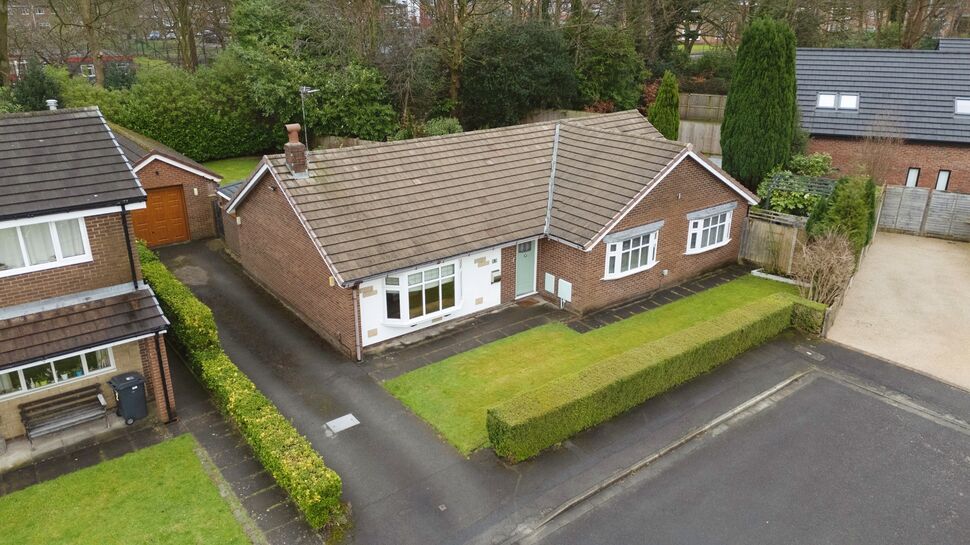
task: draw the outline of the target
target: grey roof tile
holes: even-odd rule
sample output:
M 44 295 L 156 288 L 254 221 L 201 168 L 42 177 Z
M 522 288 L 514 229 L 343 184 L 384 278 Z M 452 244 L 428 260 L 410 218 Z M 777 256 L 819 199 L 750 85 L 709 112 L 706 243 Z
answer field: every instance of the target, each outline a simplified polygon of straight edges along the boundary
M 82 108 L 14 114 L 0 116 L 0 220 L 74 210 L 145 201 L 145 194 L 97 108 Z

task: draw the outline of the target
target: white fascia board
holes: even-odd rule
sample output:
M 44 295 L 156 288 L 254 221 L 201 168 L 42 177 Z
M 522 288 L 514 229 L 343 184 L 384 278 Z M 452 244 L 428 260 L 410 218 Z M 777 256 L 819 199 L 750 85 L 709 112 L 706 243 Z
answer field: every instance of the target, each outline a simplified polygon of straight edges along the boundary
M 132 170 L 137 173 L 153 161 L 158 160 L 165 163 L 180 169 L 215 182 L 217 183 L 221 182 L 222 178 L 199 170 L 161 154 L 151 154 L 140 160 Z
M 122 213 L 122 206 L 116 206 L 86 209 L 52 214 L 40 215 L 0 221 L 0 228 L 4 228 L 72 219 L 118 213 Z M 127 211 L 145 209 L 147 204 L 143 201 L 127 204 L 123 208 Z

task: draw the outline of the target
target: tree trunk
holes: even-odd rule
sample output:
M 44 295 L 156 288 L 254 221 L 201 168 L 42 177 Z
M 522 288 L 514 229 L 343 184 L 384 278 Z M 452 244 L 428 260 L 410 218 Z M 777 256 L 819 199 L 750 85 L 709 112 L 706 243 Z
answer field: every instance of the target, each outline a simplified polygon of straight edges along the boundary
M 0 0 L 0 87 L 5 86 L 9 80 L 10 65 L 8 55 L 8 0 Z
M 95 72 L 95 84 L 99 87 L 104 87 L 104 70 L 103 55 L 101 49 L 100 38 L 98 30 L 95 26 L 95 12 L 93 4 L 93 0 L 79 0 L 79 10 L 82 26 L 87 43 L 88 49 L 88 53 L 91 57 Z
M 198 65 L 198 57 L 195 38 L 192 9 L 190 4 L 191 0 L 176 0 L 173 12 L 173 15 L 178 33 L 178 41 L 179 59 L 183 68 L 190 72 L 194 71 Z

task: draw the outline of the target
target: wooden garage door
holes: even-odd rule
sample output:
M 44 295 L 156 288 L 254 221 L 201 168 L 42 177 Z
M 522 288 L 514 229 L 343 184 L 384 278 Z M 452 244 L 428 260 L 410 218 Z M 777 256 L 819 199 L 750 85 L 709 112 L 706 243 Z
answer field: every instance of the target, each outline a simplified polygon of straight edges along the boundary
M 188 225 L 182 187 L 178 186 L 167 187 L 147 190 L 147 205 L 145 209 L 133 211 L 132 216 L 136 236 L 144 240 L 151 246 L 155 246 L 184 241 L 189 239 Z

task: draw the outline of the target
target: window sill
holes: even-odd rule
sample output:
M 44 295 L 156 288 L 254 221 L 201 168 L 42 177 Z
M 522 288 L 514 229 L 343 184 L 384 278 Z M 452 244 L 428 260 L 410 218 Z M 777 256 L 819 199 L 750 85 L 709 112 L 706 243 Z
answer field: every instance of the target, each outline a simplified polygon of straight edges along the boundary
M 709 246 L 702 248 L 690 250 L 692 249 L 687 250 L 684 255 L 694 255 L 703 253 L 717 249 L 726 246 L 733 240 L 729 238 L 724 241 L 715 245 Z
M 425 325 L 436 320 L 443 321 L 462 309 L 462 305 L 457 305 L 444 311 L 439 311 L 435 313 L 408 320 L 382 319 L 381 324 L 390 328 L 409 329 L 418 326 Z
M 617 274 L 611 275 L 606 275 L 600 280 L 606 281 L 619 279 L 634 275 L 651 269 L 656 266 L 659 262 L 659 260 L 648 264 L 647 266 Z
M 61 261 L 26 267 L 19 267 L 14 269 L 0 270 L 0 278 L 9 277 L 41 271 L 92 262 L 93 258 L 89 255 L 85 255 L 67 259 Z

